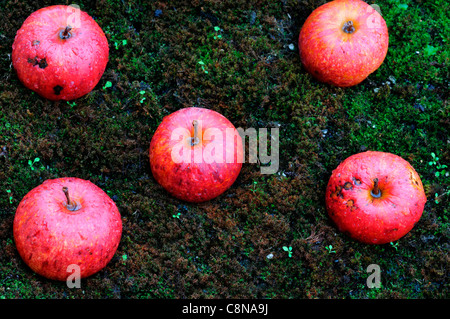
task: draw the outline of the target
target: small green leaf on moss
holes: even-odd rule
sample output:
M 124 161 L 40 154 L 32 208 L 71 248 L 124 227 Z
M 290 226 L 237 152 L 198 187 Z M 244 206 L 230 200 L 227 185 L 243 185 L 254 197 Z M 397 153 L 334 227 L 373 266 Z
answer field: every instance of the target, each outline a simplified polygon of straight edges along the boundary
M 431 56 L 436 54 L 439 49 L 438 47 L 430 46 L 432 45 L 428 45 L 424 48 L 424 52 L 426 56 Z

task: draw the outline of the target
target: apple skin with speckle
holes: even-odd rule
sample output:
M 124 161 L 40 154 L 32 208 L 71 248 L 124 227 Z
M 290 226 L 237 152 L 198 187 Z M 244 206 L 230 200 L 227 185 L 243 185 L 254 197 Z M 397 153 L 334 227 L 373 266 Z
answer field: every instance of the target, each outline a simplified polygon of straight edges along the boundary
M 233 124 L 221 114 L 209 109 L 197 107 L 187 107 L 179 110 L 165 117 L 155 132 L 151 140 L 149 151 L 150 164 L 152 173 L 157 182 L 173 196 L 184 201 L 197 203 L 212 200 L 230 188 L 237 178 L 242 167 L 243 159 L 243 152 L 242 139 Z M 200 124 L 198 130 L 199 144 L 192 146 L 189 141 L 194 135 L 193 120 Z M 174 157 L 182 153 L 186 156 L 182 160 L 178 160 Z M 179 152 L 174 150 L 179 148 Z
M 340 231 L 361 242 L 369 244 L 383 244 L 395 241 L 406 235 L 415 225 L 421 217 L 427 200 L 420 177 L 414 169 L 406 160 L 395 154 L 384 152 L 368 151 L 352 155 L 344 160 L 332 173 L 326 189 L 326 206 L 329 216 L 337 226 Z M 374 194 L 375 184 L 378 190 Z
M 71 265 L 79 266 L 79 274 L 81 279 L 95 274 L 107 265 L 117 250 L 122 235 L 122 223 L 119 211 L 113 200 L 101 189 L 90 181 L 72 177 L 65 177 L 48 180 L 31 190 L 21 201 L 16 211 L 13 226 L 13 232 L 15 244 L 22 259 L 33 271 L 44 277 L 54 280 L 64 281 L 73 273 L 73 269 L 67 267 Z M 71 202 L 77 204 L 73 207 L 68 207 L 67 198 L 63 190 L 66 186 Z

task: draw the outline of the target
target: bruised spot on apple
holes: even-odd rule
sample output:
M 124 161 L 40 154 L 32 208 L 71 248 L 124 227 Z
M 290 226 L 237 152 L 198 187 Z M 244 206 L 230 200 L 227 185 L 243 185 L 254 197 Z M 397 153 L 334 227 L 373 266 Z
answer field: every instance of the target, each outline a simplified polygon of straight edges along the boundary
M 64 88 L 58 85 L 57 84 L 54 88 L 53 86 L 53 90 L 55 95 L 60 95 L 60 94 L 63 89 Z
M 36 56 L 36 57 L 32 59 L 30 58 L 28 59 L 28 63 L 30 63 L 34 66 L 38 65 L 40 67 L 38 68 L 44 69 L 48 66 L 47 62 L 45 58 L 41 59 Z
M 340 231 L 361 242 L 371 244 L 382 244 L 395 241 L 407 234 L 420 219 L 426 202 L 426 198 L 422 183 L 419 176 L 412 166 L 404 159 L 394 154 L 383 152 L 369 151 L 352 155 L 341 163 L 332 173 L 326 189 L 326 207 L 329 215 Z
M 21 201 L 16 211 L 13 224 L 13 234 L 17 250 L 24 261 L 33 271 L 47 278 L 55 280 L 66 280 L 70 273 L 66 272 L 69 265 L 79 265 L 81 278 L 87 277 L 94 274 L 104 268 L 116 252 L 120 241 L 122 230 L 121 216 L 115 204 L 104 191 L 89 181 L 77 178 L 60 178 L 46 181 L 29 192 Z

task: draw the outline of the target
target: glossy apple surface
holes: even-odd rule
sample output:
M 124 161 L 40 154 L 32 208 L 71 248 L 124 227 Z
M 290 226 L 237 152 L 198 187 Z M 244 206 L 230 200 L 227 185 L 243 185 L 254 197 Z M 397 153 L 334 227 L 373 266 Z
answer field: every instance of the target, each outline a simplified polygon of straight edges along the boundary
M 389 42 L 388 31 L 385 21 L 379 13 L 365 2 L 360 0 L 336 0 L 327 3 L 315 9 L 307 19 L 301 29 L 299 37 L 299 50 L 302 64 L 309 73 L 318 80 L 335 86 L 346 87 L 357 85 L 380 67 L 386 56 Z
M 40 95 L 50 100 L 72 100 L 80 97 L 88 93 L 96 86 L 104 72 L 108 61 L 109 51 L 108 43 L 105 34 L 96 22 L 85 12 L 70 6 L 56 5 L 43 8 L 34 12 L 26 19 L 16 35 L 12 48 L 12 63 L 21 82 L 28 88 L 36 92 Z
M 329 216 L 335 223 L 340 231 L 361 242 L 371 244 L 382 244 L 396 241 L 408 233 L 420 219 L 426 202 L 426 198 L 420 177 L 414 169 L 406 160 L 392 153 L 369 151 L 350 156 L 339 165 L 332 173 L 326 189 L 326 205 Z
M 14 240 L 19 253 L 26 264 L 35 272 L 47 278 L 57 280 L 66 280 L 73 270 L 68 273 L 68 265 L 79 265 L 81 278 L 89 276 L 104 268 L 114 255 L 119 244 L 122 231 L 122 223 L 120 214 L 114 202 L 105 192 L 91 182 L 83 179 L 69 177 L 48 180 L 30 191 L 21 201 L 16 212 L 13 225 Z
M 150 143 L 149 154 L 151 170 L 156 181 L 175 197 L 190 202 L 202 202 L 210 200 L 225 192 L 235 181 L 239 174 L 242 166 L 243 158 L 242 139 L 234 126 L 227 118 L 215 111 L 203 108 L 189 107 L 177 111 L 165 117 L 155 132 Z M 198 144 L 192 144 L 195 135 L 198 139 Z M 194 124 L 194 120 L 197 125 L 197 134 Z M 227 134 L 233 137 L 227 139 Z

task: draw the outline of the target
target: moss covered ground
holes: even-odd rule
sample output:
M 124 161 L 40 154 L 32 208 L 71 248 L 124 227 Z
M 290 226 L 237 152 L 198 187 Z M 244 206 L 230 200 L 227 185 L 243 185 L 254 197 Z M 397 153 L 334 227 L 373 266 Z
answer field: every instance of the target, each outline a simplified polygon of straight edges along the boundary
M 315 81 L 301 66 L 297 44 L 299 31 L 308 14 L 326 1 L 304 0 L 161 1 L 123 0 L 76 1 L 102 26 L 110 45 L 110 59 L 102 79 L 90 94 L 71 102 L 50 102 L 27 89 L 19 82 L 11 63 L 11 47 L 16 33 L 27 16 L 42 7 L 71 1 L 25 1 L 1 0 L 0 8 L 0 298 L 299 298 L 402 298 L 440 299 L 449 297 L 449 267 L 450 179 L 446 165 L 450 165 L 449 111 L 450 5 L 447 0 L 381 0 L 376 2 L 389 28 L 390 42 L 388 54 L 382 66 L 360 85 L 345 89 L 333 87 Z M 90 180 L 108 193 L 118 206 L 123 218 L 123 236 L 115 256 L 103 271 L 81 281 L 82 289 L 69 289 L 64 282 L 55 282 L 38 276 L 23 263 L 15 247 L 12 230 L 15 209 L 25 194 L 45 180 L 64 176 L 74 176 Z M 148 148 L 153 133 L 164 116 L 178 109 L 191 106 L 205 107 L 220 112 L 239 128 L 280 127 L 280 165 L 277 174 L 262 175 L 259 163 L 246 163 L 233 187 L 217 199 L 201 204 L 190 204 L 171 197 L 154 180 L 149 167 Z M 327 215 L 324 200 L 325 188 L 333 169 L 348 156 L 365 150 L 390 151 L 408 160 L 420 175 L 428 198 L 422 218 L 411 232 L 395 243 L 371 246 L 355 242 L 338 231 Z M 381 287 L 370 289 L 366 284 L 369 264 L 378 264 L 381 270 Z

